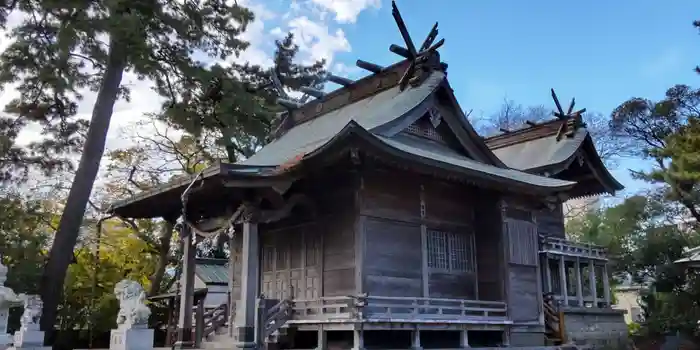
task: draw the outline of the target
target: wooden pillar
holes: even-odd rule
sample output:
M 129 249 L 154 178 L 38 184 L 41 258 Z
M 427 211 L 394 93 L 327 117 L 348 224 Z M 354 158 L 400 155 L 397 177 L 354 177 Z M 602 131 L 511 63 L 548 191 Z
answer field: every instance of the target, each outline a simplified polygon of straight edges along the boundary
M 510 347 L 510 331 L 511 331 L 509 327 L 508 327 L 503 331 L 502 336 L 502 343 L 503 347 Z
M 427 248 L 428 246 L 427 227 L 425 221 L 426 213 L 426 209 L 424 187 L 422 184 L 420 187 L 420 211 L 421 223 L 420 227 L 421 231 L 421 265 L 422 287 L 422 293 L 423 297 L 430 297 L 429 292 L 429 280 L 428 257 L 428 252 Z M 478 285 L 478 279 L 477 282 Z
M 583 307 L 584 305 L 583 292 L 583 286 L 582 288 L 583 282 L 581 273 L 581 269 L 580 258 L 577 257 L 575 263 L 576 285 L 577 290 L 576 292 L 577 298 L 577 302 L 579 307 Z
M 242 236 L 241 277 L 240 283 L 241 291 L 241 297 L 237 304 L 235 331 L 234 333 L 237 338 L 235 346 L 238 348 L 257 348 L 255 336 L 256 308 L 256 301 L 259 295 L 260 257 L 259 235 L 257 223 L 246 221 L 243 224 Z
M 353 350 L 363 350 L 364 348 L 363 330 L 354 330 L 353 333 L 354 338 L 353 343 Z
M 460 348 L 465 349 L 469 348 L 468 332 L 469 331 L 465 329 L 461 331 L 460 340 Z
M 196 323 L 195 324 L 195 331 L 194 348 L 200 348 L 202 343 L 202 339 L 204 331 L 204 298 L 200 298 L 200 299 L 197 303 L 196 311 L 195 316 Z
M 549 256 L 546 253 L 543 260 L 545 262 L 543 267 L 545 272 L 545 291 L 548 293 L 552 293 L 553 290 L 550 260 Z
M 593 301 L 593 307 L 597 307 L 597 290 L 596 279 L 595 266 L 593 260 L 589 260 L 588 267 L 589 265 L 589 281 L 591 294 Z
M 178 327 L 177 333 L 178 335 L 174 348 L 194 348 L 193 330 L 192 319 L 193 321 L 194 294 L 195 260 L 195 254 L 196 248 L 194 235 L 190 227 L 183 223 L 181 230 L 181 235 L 183 250 L 183 260 L 180 281 L 180 297 Z
M 566 268 L 566 264 L 563 254 L 559 258 L 559 263 L 560 285 L 560 289 L 561 289 L 563 305 L 568 306 L 568 292 Z
M 411 348 L 415 350 L 421 350 L 422 348 L 420 337 L 420 331 L 416 325 L 416 327 L 412 333 L 412 344 Z
M 234 296 L 235 260 L 235 232 L 232 227 L 229 238 L 229 259 L 228 274 L 229 272 L 228 291 L 229 298 L 228 301 L 228 324 L 229 336 L 233 337 L 236 309 L 236 300 L 234 300 Z
M 317 345 L 316 350 L 325 350 L 327 346 L 327 332 L 324 330 L 322 325 L 319 325 L 319 328 L 317 332 L 318 336 L 317 337 Z
M 608 263 L 606 262 L 603 266 L 603 283 L 604 295 L 605 307 L 611 307 L 611 300 L 609 280 L 608 267 Z

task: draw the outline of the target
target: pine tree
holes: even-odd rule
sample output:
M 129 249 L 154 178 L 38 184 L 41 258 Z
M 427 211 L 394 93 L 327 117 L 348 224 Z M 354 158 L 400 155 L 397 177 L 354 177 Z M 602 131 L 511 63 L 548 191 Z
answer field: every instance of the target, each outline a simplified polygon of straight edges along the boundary
M 700 29 L 700 20 L 693 22 L 694 27 L 696 27 L 699 31 Z M 696 66 L 695 70 L 699 75 L 700 73 L 700 66 Z
M 115 102 L 121 97 L 128 98 L 129 89 L 121 84 L 124 72 L 131 71 L 141 78 L 153 80 L 160 95 L 170 96 L 173 82 L 187 80 L 204 72 L 205 63 L 197 61 L 193 54 L 224 60 L 246 48 L 247 44 L 238 37 L 253 18 L 253 13 L 233 2 L 221 0 L 185 1 L 152 0 L 148 1 L 104 0 L 79 1 L 74 0 L 15 0 L 0 3 L 0 24 L 4 24 L 8 15 L 14 11 L 22 13 L 22 22 L 10 32 L 14 41 L 0 56 L 0 88 L 18 82 L 19 98 L 10 105 L 8 110 L 17 120 L 38 121 L 44 128 L 44 132 L 61 136 L 74 133 L 85 123 L 74 118 L 82 90 L 88 88 L 97 94 L 81 156 L 42 278 L 41 288 L 44 305 L 42 330 L 53 331 L 64 280 L 82 220 L 104 151 L 107 133 Z M 62 137 L 57 137 L 56 149 L 61 145 Z
M 226 67 L 215 65 L 194 78 L 185 82 L 175 90 L 183 93 L 173 93 L 159 117 L 191 134 L 200 136 L 204 133 L 214 133 L 218 138 L 218 144 L 227 149 L 229 161 L 233 162 L 249 157 L 268 141 L 276 116 L 284 110 L 275 102 L 279 95 L 273 84 L 272 74 L 276 74 L 284 88 L 290 90 L 297 90 L 302 86 L 322 88 L 325 73 L 323 60 L 307 65 L 296 62 L 299 50 L 298 45 L 294 44 L 294 36 L 290 33 L 282 40 L 277 40 L 274 58 L 275 66 L 271 70 L 250 63 L 236 64 Z M 206 158 L 212 154 L 202 148 L 201 155 Z

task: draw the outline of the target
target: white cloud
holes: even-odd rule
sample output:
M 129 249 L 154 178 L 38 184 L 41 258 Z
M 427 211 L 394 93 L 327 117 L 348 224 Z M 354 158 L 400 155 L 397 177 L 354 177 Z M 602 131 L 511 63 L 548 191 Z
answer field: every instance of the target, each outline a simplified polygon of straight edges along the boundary
M 330 70 L 333 73 L 347 78 L 354 79 L 358 78 L 362 75 L 364 71 L 360 68 L 354 65 L 347 65 L 343 63 L 338 62 L 338 63 L 333 64 Z
M 299 46 L 300 52 L 308 55 L 311 61 L 325 59 L 330 65 L 336 52 L 350 52 L 351 47 L 342 29 L 338 28 L 333 34 L 330 33 L 328 26 L 311 20 L 305 16 L 292 19 L 289 23 L 290 30 L 294 34 L 296 42 Z
M 366 9 L 372 7 L 378 9 L 381 7 L 381 0 L 309 0 L 313 3 L 322 8 L 335 14 L 335 20 L 340 23 L 355 23 L 359 14 Z
M 255 13 L 255 19 L 241 36 L 252 45 L 239 56 L 233 60 L 237 62 L 248 62 L 266 67 L 272 66 L 272 51 L 274 47 L 274 39 L 278 39 L 288 31 L 292 32 L 300 48 L 300 59 L 307 63 L 322 59 L 327 60 L 330 70 L 347 76 L 359 73 L 356 67 L 333 62 L 334 56 L 339 52 L 348 52 L 352 49 L 343 30 L 339 28 L 332 30 L 324 20 L 325 11 L 333 12 L 338 22 L 354 22 L 360 12 L 369 7 L 379 7 L 381 0 L 293 0 L 284 14 L 275 13 L 263 4 L 262 0 L 238 0 L 239 4 L 247 7 Z M 154 92 L 150 81 L 140 81 L 131 74 L 125 74 L 122 84 L 131 87 L 131 101 L 119 100 L 115 106 L 107 142 L 107 148 L 112 149 L 127 146 L 127 138 L 123 134 L 128 131 L 126 127 L 143 119 L 145 114 L 159 110 L 163 99 Z M 83 99 L 80 103 L 77 117 L 89 119 L 95 102 L 96 94 L 86 91 Z M 19 141 L 24 144 L 40 137 L 39 128 L 28 128 L 20 134 Z M 18 94 L 12 87 L 7 87 L 0 95 L 0 109 Z M 0 53 L 11 43 L 0 30 Z M 19 23 L 21 17 L 13 13 L 8 20 L 9 28 Z

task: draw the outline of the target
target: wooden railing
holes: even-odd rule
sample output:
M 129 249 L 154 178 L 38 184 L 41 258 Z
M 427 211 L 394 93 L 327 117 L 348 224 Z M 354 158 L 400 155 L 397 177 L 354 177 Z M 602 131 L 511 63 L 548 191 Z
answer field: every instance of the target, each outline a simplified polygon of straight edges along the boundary
M 269 341 L 272 335 L 285 325 L 285 323 L 291 319 L 293 315 L 293 302 L 290 298 L 282 300 L 270 307 L 268 307 L 269 300 L 261 296 L 257 302 L 256 324 L 258 325 L 256 328 L 256 339 L 262 343 Z
M 566 334 L 564 320 L 564 315 L 562 311 L 555 307 L 552 303 L 545 301 L 543 305 L 544 307 L 545 330 L 545 334 L 554 344 L 551 345 L 560 345 L 566 343 Z
M 568 295 L 567 299 L 567 303 L 564 302 L 565 300 L 564 296 L 559 294 L 553 294 L 552 297 L 557 303 L 558 305 L 579 307 L 594 308 L 608 308 L 612 306 L 603 298 L 596 298 L 594 302 L 593 296 L 584 296 L 582 299 L 584 304 L 579 305 L 578 297 L 574 295 Z
M 588 243 L 570 241 L 565 239 L 548 236 L 540 236 L 541 252 L 550 252 L 564 255 L 577 256 L 601 260 L 607 260 L 607 254 L 605 248 Z
M 201 322 L 203 330 L 202 329 L 201 336 L 202 338 L 206 338 L 211 334 L 222 327 L 227 323 L 228 317 L 228 304 L 224 303 L 215 308 L 205 312 L 201 318 L 202 322 Z
M 391 297 L 360 295 L 359 296 L 335 297 L 325 297 L 313 300 L 294 300 L 294 321 L 312 320 L 325 321 L 349 319 L 408 320 L 465 320 L 469 319 L 478 320 L 491 319 L 495 321 L 506 320 L 507 306 L 505 302 L 452 299 L 428 298 Z

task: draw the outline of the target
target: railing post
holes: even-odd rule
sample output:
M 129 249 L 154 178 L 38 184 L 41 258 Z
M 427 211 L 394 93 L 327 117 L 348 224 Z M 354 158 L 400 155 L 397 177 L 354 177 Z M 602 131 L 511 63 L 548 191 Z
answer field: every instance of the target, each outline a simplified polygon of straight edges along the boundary
M 559 261 L 560 283 L 560 287 L 562 295 L 564 305 L 568 306 L 568 296 L 566 270 L 566 262 L 563 255 L 561 255 Z
M 578 306 L 583 308 L 584 304 L 583 293 L 582 283 L 583 285 L 581 271 L 580 258 L 576 257 L 575 265 L 576 283 L 577 290 L 576 293 L 578 301 Z
M 368 301 L 368 293 L 363 293 L 358 295 L 355 299 L 354 306 L 354 312 L 357 319 L 364 319 L 364 309 L 367 305 Z
M 567 343 L 567 337 L 565 323 L 565 317 L 564 313 L 560 308 L 558 315 L 558 322 L 559 320 L 558 327 L 559 337 L 561 341 L 562 345 Z
M 257 347 L 262 347 L 264 343 L 265 339 L 265 306 L 265 302 L 264 295 L 261 295 L 257 298 L 255 307 L 256 307 L 254 316 L 255 320 L 254 335 L 254 340 Z
M 608 268 L 607 261 L 603 266 L 603 274 L 602 279 L 603 277 L 604 298 L 605 302 L 605 307 L 611 307 L 611 297 L 610 292 L 611 294 L 609 282 Z
M 550 259 L 548 254 L 547 252 L 544 256 L 543 261 L 545 262 L 543 267 L 545 271 L 545 290 L 547 293 L 551 293 L 553 288 L 552 287 L 552 279 L 551 270 Z
M 596 308 L 598 307 L 597 298 L 597 286 L 596 277 L 595 266 L 593 260 L 589 260 L 588 267 L 589 265 L 589 281 L 591 294 L 593 301 L 593 307 Z
M 198 301 L 196 308 L 195 317 L 195 338 L 194 340 L 195 348 L 199 348 L 201 346 L 204 330 L 204 300 L 203 298 Z

